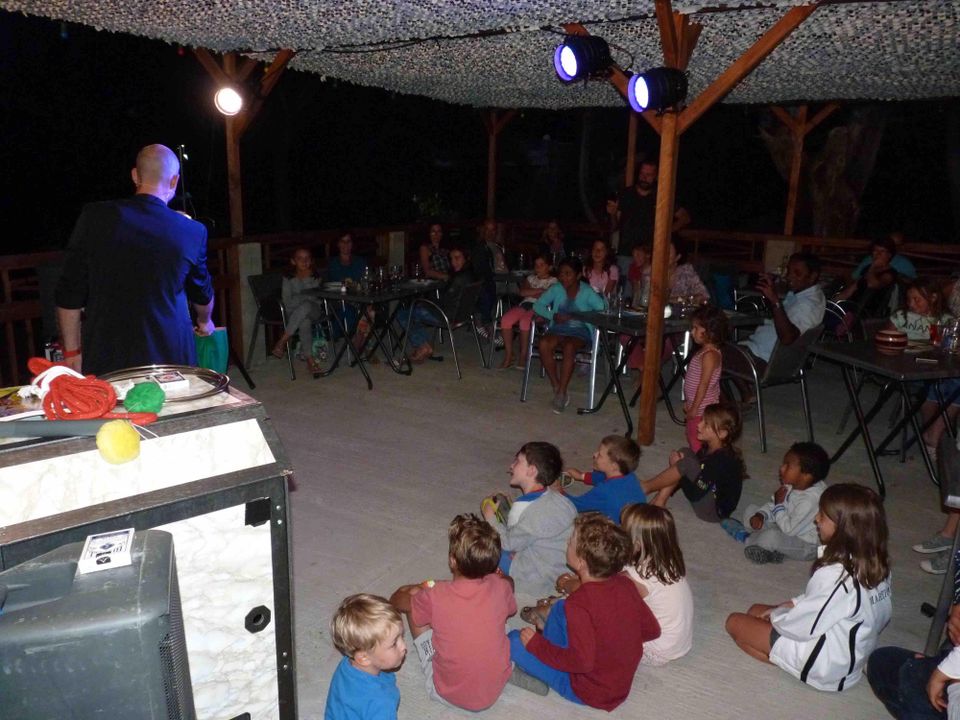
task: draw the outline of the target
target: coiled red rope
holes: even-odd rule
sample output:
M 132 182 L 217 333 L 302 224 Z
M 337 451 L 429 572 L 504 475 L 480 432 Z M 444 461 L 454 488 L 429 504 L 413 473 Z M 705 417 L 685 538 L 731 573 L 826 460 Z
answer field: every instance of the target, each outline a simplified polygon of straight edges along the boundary
M 156 413 L 138 412 L 112 412 L 117 403 L 116 393 L 112 385 L 91 375 L 81 378 L 64 374 L 50 380 L 47 392 L 42 401 L 42 405 L 45 417 L 50 420 L 75 420 L 103 418 L 108 419 L 127 419 L 138 425 L 145 425 L 154 422 L 157 418 Z M 35 357 L 28 360 L 28 368 L 34 375 L 33 384 L 36 384 L 37 378 L 40 374 L 61 363 L 53 363 L 43 358 Z

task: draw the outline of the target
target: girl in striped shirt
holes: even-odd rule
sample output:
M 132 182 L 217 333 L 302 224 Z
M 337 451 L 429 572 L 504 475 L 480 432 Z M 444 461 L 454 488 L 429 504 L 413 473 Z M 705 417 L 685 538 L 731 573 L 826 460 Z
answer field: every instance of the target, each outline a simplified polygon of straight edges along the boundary
M 719 347 L 728 337 L 728 326 L 726 316 L 721 308 L 705 304 L 691 314 L 691 333 L 693 340 L 700 348 L 689 362 L 683 384 L 684 406 L 686 422 L 686 437 L 689 447 L 695 452 L 700 451 L 701 443 L 697 436 L 697 428 L 706 407 L 720 401 L 720 389 L 719 384 L 722 367 L 722 359 Z

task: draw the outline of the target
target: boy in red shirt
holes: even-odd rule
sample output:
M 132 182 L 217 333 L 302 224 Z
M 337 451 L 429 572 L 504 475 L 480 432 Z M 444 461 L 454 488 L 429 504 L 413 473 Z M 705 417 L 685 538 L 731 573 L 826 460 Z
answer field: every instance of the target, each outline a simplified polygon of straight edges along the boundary
M 567 551 L 567 562 L 583 583 L 569 597 L 554 604 L 541 635 L 529 627 L 509 634 L 511 658 L 523 671 L 545 682 L 562 696 L 574 702 L 609 711 L 620 705 L 629 695 L 634 675 L 643 653 L 643 643 L 660 637 L 659 623 L 628 577 L 620 572 L 630 559 L 632 547 L 629 536 L 616 524 L 598 513 L 586 513 L 577 517 Z
M 407 618 L 426 681 L 428 696 L 440 702 L 473 711 L 485 710 L 497 700 L 511 675 L 509 642 L 504 632 L 507 618 L 517 612 L 512 583 L 497 572 L 501 549 L 499 536 L 494 528 L 473 514 L 456 516 L 449 526 L 449 566 L 453 580 L 401 586 L 389 600 Z

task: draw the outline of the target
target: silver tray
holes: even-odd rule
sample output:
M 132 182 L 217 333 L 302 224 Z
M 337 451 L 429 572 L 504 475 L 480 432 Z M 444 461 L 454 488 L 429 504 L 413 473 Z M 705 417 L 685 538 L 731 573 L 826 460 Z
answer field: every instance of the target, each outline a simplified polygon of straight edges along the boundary
M 205 368 L 171 364 L 159 364 L 122 369 L 101 375 L 99 379 L 111 382 L 126 380 L 146 379 L 150 374 L 176 371 L 187 377 L 195 377 L 209 384 L 211 388 L 202 391 L 166 398 L 165 403 L 192 401 L 224 392 L 228 389 L 230 380 L 227 375 Z

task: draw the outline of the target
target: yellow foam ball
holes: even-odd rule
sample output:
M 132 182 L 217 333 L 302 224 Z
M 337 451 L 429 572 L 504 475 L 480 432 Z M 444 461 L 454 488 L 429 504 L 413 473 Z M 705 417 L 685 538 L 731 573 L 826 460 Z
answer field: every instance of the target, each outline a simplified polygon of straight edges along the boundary
M 112 464 L 120 464 L 128 462 L 138 457 L 140 450 L 140 436 L 134 427 L 128 422 L 124 420 L 113 420 L 104 424 L 96 434 L 96 443 L 103 459 Z

